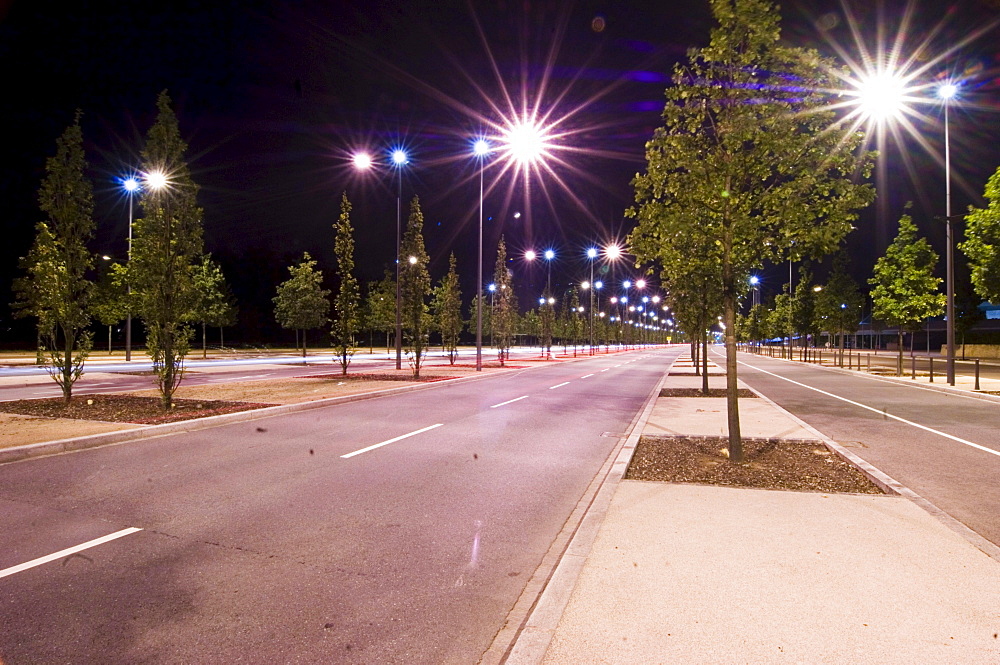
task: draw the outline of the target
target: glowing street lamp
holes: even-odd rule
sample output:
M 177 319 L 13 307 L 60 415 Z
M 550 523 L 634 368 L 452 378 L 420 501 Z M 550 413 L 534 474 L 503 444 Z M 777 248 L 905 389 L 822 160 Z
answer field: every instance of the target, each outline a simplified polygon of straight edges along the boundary
M 551 249 L 544 250 L 543 256 L 547 263 L 547 290 L 551 292 L 551 268 L 552 262 L 556 256 L 555 251 Z
M 945 158 L 946 198 L 945 218 L 946 222 L 946 336 L 947 354 L 946 358 L 947 378 L 948 385 L 955 385 L 955 363 L 954 294 L 953 235 L 951 209 L 950 145 L 949 126 L 949 111 L 950 101 L 958 94 L 958 88 L 954 83 L 948 82 L 939 87 L 937 91 L 938 97 L 942 100 L 944 108 L 944 136 Z
M 484 172 L 485 158 L 491 151 L 491 144 L 483 138 L 479 138 L 473 144 L 473 154 L 479 161 L 480 180 L 479 199 L 478 253 L 477 258 L 477 299 L 476 350 L 476 371 L 482 371 L 482 312 L 483 294 L 482 290 L 483 278 L 483 218 L 484 196 Z M 491 333 L 491 346 L 492 344 L 492 331 Z

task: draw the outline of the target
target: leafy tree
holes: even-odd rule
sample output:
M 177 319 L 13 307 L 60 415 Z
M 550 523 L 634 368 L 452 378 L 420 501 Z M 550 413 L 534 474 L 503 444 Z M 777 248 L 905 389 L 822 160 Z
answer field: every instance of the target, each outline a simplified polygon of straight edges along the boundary
M 56 154 L 46 161 L 46 175 L 39 190 L 39 206 L 48 219 L 37 224 L 34 244 L 21 264 L 27 275 L 13 283 L 17 299 L 13 306 L 17 314 L 37 318 L 40 341 L 48 360 L 46 370 L 60 387 L 66 404 L 71 401 L 73 385 L 81 375 L 92 344 L 92 337 L 87 328 L 90 322 L 88 306 L 93 285 L 85 275 L 92 266 L 92 258 L 86 247 L 94 232 L 92 187 L 83 174 L 86 166 L 80 122 L 81 112 L 77 111 L 73 124 L 68 127 L 57 141 Z
M 183 360 L 189 349 L 191 332 L 188 320 L 198 298 L 193 277 L 193 267 L 202 255 L 202 209 L 195 203 L 199 188 L 192 179 L 185 159 L 186 145 L 180 136 L 178 123 L 165 90 L 157 99 L 158 117 L 148 134 L 142 157 L 144 173 L 150 174 L 140 200 L 143 216 L 135 221 L 132 254 L 128 269 L 139 312 L 147 331 L 147 348 L 152 360 L 164 408 L 170 408 L 173 394 L 183 377 Z
M 202 330 L 203 358 L 207 357 L 207 326 L 221 327 L 234 323 L 236 315 L 236 309 L 231 292 L 219 265 L 213 261 L 210 254 L 205 254 L 192 268 L 192 276 L 195 293 L 194 307 L 189 314 L 190 320 L 201 325 Z
M 802 264 L 799 270 L 799 278 L 796 284 L 792 306 L 792 325 L 794 332 L 799 334 L 803 346 L 807 346 L 809 338 L 815 339 L 820 331 L 816 317 L 816 309 L 817 295 L 812 282 L 812 273 L 807 264 Z
M 664 124 L 647 144 L 647 170 L 634 179 L 637 206 L 628 212 L 639 221 L 630 241 L 638 261 L 661 260 L 661 267 L 670 270 L 662 250 L 679 238 L 695 236 L 717 268 L 726 334 L 729 453 L 731 461 L 743 462 L 738 412 L 735 316 L 739 292 L 752 269 L 766 262 L 829 252 L 851 229 L 857 210 L 873 200 L 872 187 L 855 183 L 856 175 L 870 172 L 870 155 L 857 153 L 863 136 L 838 122 L 829 104 L 831 91 L 837 88 L 833 65 L 814 52 L 781 44 L 778 11 L 770 0 L 710 0 L 716 25 L 708 47 L 690 51 L 688 65 L 678 65 L 663 114 Z
M 816 300 L 816 311 L 819 318 L 826 322 L 827 330 L 838 335 L 838 347 L 842 358 L 845 345 L 845 335 L 850 331 L 856 331 L 864 302 L 864 298 L 857 283 L 850 275 L 848 270 L 849 260 L 846 252 L 842 251 L 836 255 L 827 283 L 819 293 Z
M 498 351 L 498 357 L 502 366 L 508 360 L 516 329 L 518 315 L 516 298 L 511 273 L 507 266 L 507 258 L 505 242 L 501 235 L 498 246 L 494 275 L 494 283 L 496 288 L 491 320 L 494 333 L 494 343 Z
M 566 299 L 567 305 L 567 324 L 566 329 L 567 335 L 572 343 L 574 348 L 574 356 L 576 356 L 577 348 L 581 343 L 584 329 L 583 320 L 581 316 L 581 308 L 578 290 L 575 285 L 570 288 Z
M 395 326 L 395 295 L 396 291 L 394 275 L 391 270 L 387 270 L 382 280 L 368 283 L 368 295 L 365 301 L 365 312 L 364 319 L 366 328 L 371 331 L 385 332 L 387 352 L 390 353 L 390 335 Z
M 112 326 L 126 318 L 129 311 L 129 296 L 126 285 L 119 277 L 124 267 L 113 263 L 108 269 L 102 271 L 95 285 L 90 307 L 91 314 L 100 324 L 108 327 L 108 355 L 112 354 Z
M 358 283 L 353 274 L 355 265 L 353 229 L 350 220 L 351 205 L 345 192 L 342 197 L 340 215 L 335 226 L 335 254 L 337 258 L 337 272 L 340 282 L 338 292 L 334 299 L 334 309 L 337 317 L 332 328 L 332 336 L 338 359 L 342 368 L 342 374 L 346 375 L 355 347 L 354 336 L 359 327 L 359 305 L 360 295 Z
M 987 181 L 984 196 L 988 202 L 985 208 L 970 207 L 970 213 L 965 217 L 966 227 L 966 241 L 958 245 L 969 260 L 972 282 L 977 293 L 984 299 L 992 303 L 1000 303 L 1000 169 L 999 167 Z
M 302 332 L 302 356 L 306 358 L 306 331 L 322 327 L 328 322 L 330 307 L 328 298 L 330 291 L 322 288 L 323 273 L 315 268 L 317 263 L 306 251 L 301 262 L 289 267 L 290 278 L 277 287 L 277 294 L 274 299 L 276 320 L 284 328 Z
M 441 333 L 442 343 L 448 356 L 450 364 L 454 365 L 458 355 L 457 351 L 460 335 L 464 326 L 461 310 L 461 292 L 456 267 L 456 259 L 453 252 L 449 258 L 449 271 L 434 290 L 432 306 L 437 329 Z
M 428 270 L 429 258 L 426 252 L 422 235 L 423 219 L 418 197 L 412 199 L 410 213 L 401 243 L 400 283 L 402 323 L 406 333 L 407 350 L 413 370 L 413 378 L 418 378 L 428 344 L 428 334 L 430 326 L 430 318 L 426 300 L 431 291 L 431 281 Z
M 551 348 L 553 343 L 553 339 L 555 324 L 555 300 L 546 289 L 539 303 L 539 318 L 540 330 L 539 341 L 543 356 L 551 358 Z
M 941 313 L 945 303 L 945 295 L 938 292 L 941 279 L 934 276 L 934 270 L 938 257 L 926 239 L 918 237 L 916 227 L 909 215 L 905 215 L 900 219 L 898 234 L 883 256 L 875 264 L 873 277 L 868 280 L 872 287 L 873 315 L 898 328 L 898 347 L 897 372 L 901 373 L 903 348 L 903 329 L 918 326 L 926 319 Z

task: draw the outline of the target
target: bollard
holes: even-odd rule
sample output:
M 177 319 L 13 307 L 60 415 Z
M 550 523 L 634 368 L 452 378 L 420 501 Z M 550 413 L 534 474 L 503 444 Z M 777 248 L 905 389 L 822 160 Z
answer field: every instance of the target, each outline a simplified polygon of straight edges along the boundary
M 932 383 L 934 382 L 933 359 L 933 357 L 929 356 L 929 382 Z
M 915 356 L 911 356 L 911 380 L 915 380 L 916 376 L 916 361 Z
M 980 388 L 980 369 L 979 360 L 977 357 L 975 360 L 975 381 L 974 390 L 979 392 Z
M 866 355 L 866 359 L 867 370 L 866 368 L 867 373 L 871 373 L 871 354 Z

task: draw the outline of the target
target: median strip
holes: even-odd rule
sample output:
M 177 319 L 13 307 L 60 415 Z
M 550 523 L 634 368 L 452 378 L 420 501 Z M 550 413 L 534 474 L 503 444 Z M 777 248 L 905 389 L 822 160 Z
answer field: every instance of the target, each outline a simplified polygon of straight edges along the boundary
M 528 398 L 528 394 L 520 397 L 513 399 L 494 405 L 493 405 L 488 408 L 496 408 L 516 402 Z
M 12 575 L 49 562 L 57 560 L 96 546 L 142 530 L 139 528 L 131 527 L 114 533 L 47 555 L 15 566 L 0 570 L 0 578 Z
M 435 424 L 397 437 L 390 439 L 341 456 L 341 457 L 346 459 L 378 448 L 419 434 L 443 426 L 443 424 Z

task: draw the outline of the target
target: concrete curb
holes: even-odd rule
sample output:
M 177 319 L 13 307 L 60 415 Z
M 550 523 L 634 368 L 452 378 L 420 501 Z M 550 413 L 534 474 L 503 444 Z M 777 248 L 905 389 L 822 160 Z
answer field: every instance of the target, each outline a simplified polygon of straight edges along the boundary
M 628 435 L 621 440 L 598 475 L 596 493 L 587 506 L 578 506 L 583 512 L 578 526 L 559 556 L 558 562 L 517 631 L 506 651 L 498 661 L 488 657 L 494 647 L 487 651 L 480 663 L 484 665 L 495 662 L 511 665 L 539 664 L 544 657 L 605 518 L 616 490 L 623 477 L 661 390 L 669 375 L 669 368 L 647 398 L 643 408 L 631 425 Z
M 39 457 L 83 450 L 109 445 L 186 432 L 283 415 L 414 391 L 429 389 L 459 381 L 482 380 L 495 374 L 485 374 L 480 376 L 475 375 L 369 392 L 305 402 L 269 407 L 157 425 L 139 425 L 131 429 L 0 449 L 0 465 Z M 535 368 L 527 367 L 515 371 L 527 371 Z

